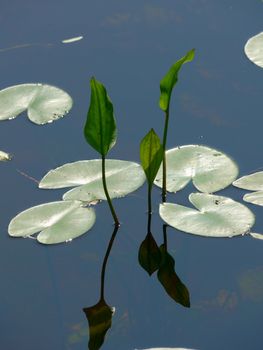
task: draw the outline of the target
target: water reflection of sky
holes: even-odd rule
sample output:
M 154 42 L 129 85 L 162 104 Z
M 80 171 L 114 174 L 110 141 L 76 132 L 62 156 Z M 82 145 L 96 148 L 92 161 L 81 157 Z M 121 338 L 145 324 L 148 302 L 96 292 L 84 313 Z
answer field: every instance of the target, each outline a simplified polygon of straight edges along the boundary
M 1 288 L 1 348 L 9 350 L 21 347 L 28 349 L 86 349 L 87 343 L 86 320 L 82 308 L 96 303 L 98 295 L 100 264 L 110 236 L 112 219 L 105 204 L 98 206 L 96 226 L 90 233 L 69 244 L 50 247 L 39 246 L 33 241 L 12 239 L 7 236 L 7 226 L 10 219 L 20 211 L 37 204 L 59 199 L 62 191 L 39 191 L 33 182 L 18 173 L 16 168 L 38 179 L 50 169 L 70 161 L 98 157 L 85 142 L 82 130 L 89 101 L 89 78 L 93 75 L 104 82 L 114 103 L 119 132 L 118 143 L 109 156 L 122 159 L 139 161 L 139 141 L 152 126 L 161 134 L 163 117 L 158 107 L 159 81 L 170 65 L 192 48 L 196 48 L 196 60 L 184 67 L 171 106 L 172 116 L 168 141 L 169 148 L 179 144 L 202 143 L 225 151 L 234 157 L 240 166 L 241 174 L 246 174 L 262 166 L 262 70 L 249 62 L 243 54 L 243 47 L 249 37 L 262 31 L 262 1 L 216 1 L 212 0 L 170 1 L 46 1 L 2 1 L 0 15 L 1 37 L 0 54 L 1 88 L 25 82 L 43 82 L 61 87 L 71 94 L 74 100 L 74 108 L 64 120 L 42 127 L 31 124 L 22 116 L 13 121 L 1 123 L 1 149 L 14 154 L 14 160 L 10 163 L 1 164 L 1 243 L 0 266 L 2 279 Z M 146 187 L 136 193 L 114 203 L 123 224 L 118 235 L 109 261 L 106 290 L 108 303 L 116 308 L 112 328 L 106 340 L 105 349 L 128 349 L 166 346 L 205 349 L 262 349 L 260 331 L 263 298 L 262 243 L 249 237 L 225 240 L 199 238 L 169 230 L 169 244 L 176 261 L 176 271 L 190 290 L 192 305 L 191 309 L 184 309 L 169 299 L 156 281 L 156 277 L 149 278 L 137 263 L 138 248 L 146 233 Z M 252 207 L 257 216 L 256 231 L 263 232 L 262 209 Z M 156 216 L 153 221 L 153 231 L 161 241 L 161 222 Z M 61 44 L 62 39 L 83 35 L 83 40 L 70 44 Z M 242 198 L 239 190 L 231 189 L 224 192 L 236 198 Z M 185 191 L 176 196 L 181 203 L 186 203 Z M 154 195 L 156 212 L 160 197 L 157 190 Z

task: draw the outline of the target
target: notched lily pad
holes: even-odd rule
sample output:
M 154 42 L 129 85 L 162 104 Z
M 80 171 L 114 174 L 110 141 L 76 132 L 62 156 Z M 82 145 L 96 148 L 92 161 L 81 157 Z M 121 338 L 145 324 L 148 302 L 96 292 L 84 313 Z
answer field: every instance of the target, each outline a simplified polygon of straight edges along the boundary
M 82 207 L 82 202 L 76 201 L 59 201 L 57 202 L 46 203 L 28 209 L 20 213 L 12 219 L 9 225 L 8 230 L 9 235 L 13 237 L 27 237 L 39 232 L 37 239 L 40 243 L 47 244 L 54 244 L 69 241 L 83 234 L 91 229 L 95 221 L 95 211 L 91 208 L 86 208 Z
M 189 197 L 190 201 L 198 210 L 176 204 L 166 203 L 160 205 L 160 215 L 165 222 L 178 230 L 193 234 L 210 237 L 230 237 L 244 234 L 249 232 L 255 221 L 254 214 L 245 206 L 229 198 L 221 196 L 199 193 L 192 193 Z
M 263 68 L 263 32 L 260 33 L 250 38 L 247 42 L 244 49 L 246 55 L 250 61 L 251 61 L 258 66 Z
M 9 87 L 0 91 L 0 120 L 14 119 L 23 112 L 27 110 L 28 119 L 34 123 L 40 125 L 49 123 L 62 117 L 69 112 L 72 107 L 73 102 L 71 97 L 64 91 L 56 87 L 43 84 L 21 84 L 15 86 Z
M 171 149 L 166 152 L 167 170 L 167 190 L 170 192 L 176 192 L 182 189 L 192 180 L 195 187 L 201 192 L 212 193 L 220 190 L 230 185 L 236 178 L 238 174 L 238 166 L 230 157 L 220 151 L 205 146 L 195 145 L 186 145 Z M 162 187 L 162 167 L 161 165 L 154 182 L 157 186 Z
M 39 185 L 39 188 L 50 189 L 70 187 L 77 186 L 77 187 L 65 193 L 63 197 L 64 200 L 78 200 L 86 202 L 90 202 L 98 199 L 101 200 L 106 200 L 102 182 L 101 167 L 101 160 L 97 159 L 93 160 L 78 161 L 73 163 L 69 163 L 48 172 L 42 179 Z M 106 160 L 106 181 L 110 197 L 115 198 L 122 197 L 138 189 L 145 182 L 145 175 L 140 165 L 133 162 L 117 160 Z

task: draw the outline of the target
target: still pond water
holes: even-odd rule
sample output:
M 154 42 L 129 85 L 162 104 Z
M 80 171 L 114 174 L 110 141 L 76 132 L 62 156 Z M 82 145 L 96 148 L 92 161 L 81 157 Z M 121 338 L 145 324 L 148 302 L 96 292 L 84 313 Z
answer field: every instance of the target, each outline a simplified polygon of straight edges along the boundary
M 75 1 L 3 0 L 0 9 L 1 38 L 0 43 L 1 88 L 22 83 L 39 82 L 57 86 L 68 92 L 74 98 L 74 107 L 64 119 L 45 126 L 31 124 L 23 115 L 14 120 L 0 123 L 1 149 L 15 155 L 11 162 L 1 163 L 1 207 L 0 266 L 2 278 L 0 296 L 1 325 L 0 348 L 4 350 L 26 349 L 31 350 L 87 350 L 88 336 L 87 320 L 81 308 L 95 304 L 99 297 L 100 270 L 103 257 L 112 232 L 112 218 L 105 202 L 96 207 L 97 220 L 93 229 L 87 234 L 69 243 L 46 247 L 30 239 L 11 239 L 7 233 L 8 222 L 19 212 L 35 205 L 60 199 L 63 191 L 39 190 L 36 183 L 22 173 L 39 180 L 48 170 L 72 161 L 97 158 L 97 154 L 86 144 L 82 133 L 89 102 L 89 78 L 94 75 L 105 84 L 114 104 L 118 128 L 118 143 L 110 153 L 111 158 L 139 161 L 139 141 L 152 126 L 161 135 L 163 124 L 163 115 L 158 106 L 159 82 L 171 64 L 192 48 L 197 48 L 194 61 L 184 66 L 172 99 L 168 148 L 186 144 L 204 144 L 221 150 L 232 156 L 239 164 L 241 176 L 263 167 L 262 147 L 263 143 L 262 94 L 263 70 L 249 62 L 242 51 L 248 38 L 262 31 L 263 4 L 260 0 L 222 1 L 209 0 L 119 1 Z M 157 347 L 184 347 L 205 350 L 258 350 L 262 350 L 263 276 L 263 243 L 248 236 L 229 239 L 206 239 L 168 229 L 169 250 L 175 259 L 177 273 L 188 288 L 191 296 L 191 308 L 184 308 L 168 297 L 154 275 L 150 279 L 137 262 L 138 248 L 146 233 L 147 219 L 146 185 L 138 191 L 114 202 L 122 224 L 110 255 L 106 278 L 106 301 L 116 308 L 111 329 L 108 333 L 103 348 L 127 350 Z M 153 196 L 155 214 L 151 228 L 160 244 L 162 239 L 162 221 L 158 218 L 159 189 L 155 189 Z M 255 232 L 263 232 L 263 209 L 250 205 L 257 217 Z M 170 199 L 187 206 L 187 195 L 193 189 L 189 187 Z M 220 192 L 240 201 L 244 192 L 235 187 Z M 63 44 L 61 40 L 82 35 L 83 39 L 75 43 Z

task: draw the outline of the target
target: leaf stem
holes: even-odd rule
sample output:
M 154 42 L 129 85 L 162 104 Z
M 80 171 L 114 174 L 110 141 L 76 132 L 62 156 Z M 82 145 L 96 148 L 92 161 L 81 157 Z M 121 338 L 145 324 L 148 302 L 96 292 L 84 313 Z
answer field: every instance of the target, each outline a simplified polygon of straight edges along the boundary
M 109 207 L 115 223 L 115 225 L 119 227 L 120 225 L 118 218 L 116 214 L 113 206 L 112 203 L 111 199 L 108 192 L 106 181 L 105 161 L 105 155 L 102 155 L 102 179 L 104 191 L 106 196 Z
M 167 177 L 166 170 L 166 148 L 167 138 L 169 119 L 169 106 L 165 112 L 165 123 L 163 135 L 163 173 L 162 192 L 162 202 L 166 202 L 166 195 L 167 191 L 166 186 L 166 175 Z
M 108 259 L 108 258 L 110 254 L 114 240 L 117 234 L 119 227 L 119 225 L 115 224 L 113 233 L 109 242 L 107 250 L 103 261 L 101 273 L 101 287 L 100 296 L 100 300 L 104 300 L 104 294 L 105 276 L 106 267 Z
M 165 223 L 163 226 L 163 239 L 165 251 L 167 251 L 167 226 Z

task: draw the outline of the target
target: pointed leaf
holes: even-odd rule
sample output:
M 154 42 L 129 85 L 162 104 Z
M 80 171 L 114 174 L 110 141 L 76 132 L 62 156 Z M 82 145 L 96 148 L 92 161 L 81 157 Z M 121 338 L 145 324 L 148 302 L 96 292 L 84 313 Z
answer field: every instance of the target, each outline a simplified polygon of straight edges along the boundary
M 166 203 L 160 205 L 160 215 L 165 222 L 171 226 L 181 231 L 197 235 L 212 237 L 230 237 L 244 234 L 249 232 L 255 221 L 254 214 L 245 206 L 227 197 L 198 193 L 192 193 L 189 197 L 190 202 L 199 210 L 197 210 L 176 204 Z
M 66 115 L 72 107 L 73 102 L 71 97 L 64 91 L 56 87 L 48 85 L 38 84 L 22 84 L 20 85 L 12 86 L 0 91 L 0 120 L 13 119 L 26 110 L 27 110 L 28 118 L 34 123 L 40 125 L 49 123 Z
M 91 94 L 90 105 L 84 130 L 84 134 L 87 141 L 93 148 L 103 156 L 105 156 L 108 152 L 114 145 L 116 141 L 117 133 L 116 125 L 113 110 L 113 106 L 111 101 L 104 86 L 98 81 L 93 77 L 90 82 L 91 88 Z
M 101 160 L 88 160 L 86 161 L 81 161 L 65 164 L 62 166 L 50 171 L 44 176 L 39 185 L 40 188 L 51 189 L 78 186 L 72 190 L 65 193 L 63 197 L 65 200 L 69 199 L 71 200 L 76 199 L 88 202 L 98 199 L 106 200 L 102 183 L 101 166 Z M 136 163 L 132 162 L 117 160 L 106 160 L 106 180 L 109 193 L 111 198 L 123 197 L 139 188 L 145 182 L 145 175 L 140 165 Z
M 104 342 L 104 339 L 107 332 L 111 327 L 112 317 L 114 313 L 114 308 L 108 306 L 104 300 L 100 300 L 97 304 L 91 307 L 85 308 L 83 310 L 88 320 L 89 324 L 89 345 L 88 343 L 89 350 L 96 350 L 100 349 Z
M 147 178 L 149 186 L 151 187 L 155 178 L 163 158 L 163 148 L 161 144 L 160 140 L 158 136 L 152 128 L 149 133 L 142 139 L 140 146 L 140 153 L 141 163 Z
M 182 189 L 192 180 L 195 187 L 200 191 L 210 193 L 218 191 L 230 185 L 236 178 L 238 174 L 238 168 L 235 162 L 228 156 L 220 151 L 205 146 L 195 145 L 186 145 L 171 149 L 166 152 L 167 174 L 167 190 L 171 192 L 176 192 Z M 157 186 L 162 187 L 162 167 L 161 165 L 154 182 Z
M 8 230 L 9 235 L 13 237 L 25 237 L 30 236 L 38 232 L 40 232 L 36 239 L 41 243 L 48 244 L 54 244 L 69 241 L 83 234 L 91 229 L 95 221 L 95 211 L 91 208 L 82 208 L 82 202 L 74 201 L 61 201 L 59 202 L 54 202 L 42 204 L 28 209 L 22 212 L 12 219 L 9 225 Z
M 177 82 L 178 80 L 178 74 L 181 68 L 184 63 L 192 61 L 194 57 L 195 51 L 193 48 L 191 51 L 190 51 L 183 57 L 178 61 L 172 65 L 172 66 L 168 72 L 161 81 L 160 84 L 160 88 L 161 94 L 160 98 L 159 103 L 160 108 L 164 111 L 167 111 L 169 108 L 170 100 L 173 88 Z
M 163 286 L 169 296 L 178 303 L 186 307 L 190 307 L 190 299 L 188 290 L 184 284 L 181 281 L 175 272 L 174 267 L 175 263 L 172 257 L 166 250 L 163 244 L 160 247 L 160 251 L 162 255 L 162 262 L 157 274 L 159 280 Z
M 250 38 L 247 42 L 244 49 L 245 51 L 245 53 L 249 60 L 253 62 L 255 64 L 263 68 L 263 32 L 260 33 Z
M 145 240 L 140 245 L 138 258 L 139 262 L 143 269 L 147 271 L 149 275 L 151 275 L 156 271 L 157 271 L 160 266 L 161 260 L 161 254 L 158 246 L 152 234 L 148 233 L 146 236 Z

